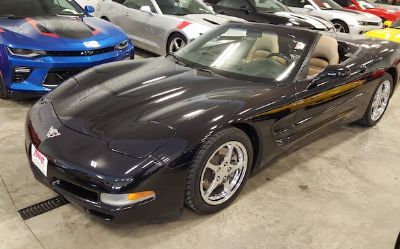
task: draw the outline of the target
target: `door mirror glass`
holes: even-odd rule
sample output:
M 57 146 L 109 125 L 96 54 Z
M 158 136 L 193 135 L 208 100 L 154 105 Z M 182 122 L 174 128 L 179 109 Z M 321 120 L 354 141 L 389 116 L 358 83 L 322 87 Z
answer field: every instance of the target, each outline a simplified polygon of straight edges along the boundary
M 315 8 L 311 5 L 307 4 L 308 5 L 304 5 L 303 9 L 304 8 L 308 10 L 315 10 Z
M 93 14 L 95 12 L 95 8 L 93 6 L 87 5 L 84 7 L 85 12 L 88 14 Z
M 140 11 L 151 14 L 153 14 L 152 9 L 151 11 L 151 7 L 146 5 L 147 6 L 142 6 L 140 9 Z
M 350 71 L 347 67 L 340 65 L 329 65 L 310 82 L 309 88 L 312 88 L 316 87 L 322 83 L 328 82 L 328 81 L 341 78 L 344 78 L 350 75 Z

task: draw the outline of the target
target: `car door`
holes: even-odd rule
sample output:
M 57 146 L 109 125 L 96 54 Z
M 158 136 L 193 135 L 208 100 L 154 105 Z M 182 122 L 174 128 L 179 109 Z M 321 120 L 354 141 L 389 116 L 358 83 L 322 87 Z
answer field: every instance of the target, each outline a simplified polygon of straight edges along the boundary
M 157 52 L 160 48 L 160 42 L 157 42 L 161 39 L 159 36 L 162 31 L 162 15 L 158 13 L 154 5 L 152 0 L 126 0 L 121 3 L 123 7 L 122 12 L 120 15 L 120 19 L 118 22 L 119 26 L 135 41 L 136 45 L 144 49 L 152 51 L 156 50 Z M 140 9 L 146 6 L 150 8 L 151 12 L 147 12 Z
M 357 72 L 352 72 L 348 71 L 342 75 L 334 71 L 324 71 L 318 74 L 308 77 L 307 72 L 303 72 L 303 76 L 296 83 L 296 89 L 297 101 L 295 109 L 297 110 L 295 126 L 294 127 L 294 139 L 302 137 L 326 127 L 331 124 L 339 122 L 352 116 L 360 107 L 360 102 L 355 100 L 361 96 L 364 90 L 363 84 L 365 80 L 361 79 L 362 74 L 360 74 L 364 69 L 361 64 Z M 347 68 L 345 66 L 335 65 L 343 69 Z M 308 66 L 304 69 L 308 72 Z

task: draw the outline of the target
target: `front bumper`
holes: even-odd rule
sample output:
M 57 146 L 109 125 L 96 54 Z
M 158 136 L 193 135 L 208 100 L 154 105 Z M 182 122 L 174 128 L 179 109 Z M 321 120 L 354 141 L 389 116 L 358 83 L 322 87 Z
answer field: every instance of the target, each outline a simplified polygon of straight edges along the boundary
M 61 124 L 53 110 L 52 105 L 41 100 L 31 108 L 27 118 L 25 140 L 26 151 L 32 172 L 37 180 L 66 198 L 89 214 L 102 220 L 120 223 L 138 220 L 157 220 L 178 215 L 184 204 L 184 190 L 186 175 L 186 170 L 182 167 L 172 169 L 159 163 L 149 164 L 152 159 L 148 158 L 139 159 L 117 153 L 110 150 L 101 141 L 76 132 Z M 156 192 L 156 198 L 139 203 L 121 207 L 111 206 L 100 202 L 100 193 L 123 194 L 150 190 Z M 47 177 L 31 162 L 31 147 L 33 143 L 48 159 Z M 50 126 L 57 128 L 62 135 L 54 138 L 47 138 L 46 133 Z M 90 167 L 91 159 L 99 163 L 97 168 Z M 129 167 L 119 168 L 120 164 Z M 126 172 L 127 168 L 134 169 Z
M 121 51 L 115 51 L 89 56 L 49 56 L 32 59 L 8 55 L 9 64 L 6 68 L 2 68 L 4 80 L 6 87 L 10 92 L 12 96 L 34 95 L 39 96 L 44 94 L 50 91 L 56 87 L 62 82 L 75 75 L 76 74 L 94 66 L 111 62 L 134 58 L 134 49 L 132 43 L 128 47 Z M 24 75 L 23 80 L 16 82 L 15 68 L 30 69 L 28 76 Z
M 366 26 L 356 25 L 354 26 L 349 26 L 349 33 L 352 34 L 363 34 L 371 30 L 381 29 L 384 26 L 380 25 L 379 26 L 375 25 L 368 25 Z

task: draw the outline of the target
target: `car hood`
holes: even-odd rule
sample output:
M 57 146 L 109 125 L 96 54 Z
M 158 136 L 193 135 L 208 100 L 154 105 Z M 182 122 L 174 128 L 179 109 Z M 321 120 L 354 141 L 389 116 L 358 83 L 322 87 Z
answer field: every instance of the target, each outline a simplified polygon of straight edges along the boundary
M 240 98 L 247 82 L 229 79 L 178 65 L 172 60 L 165 58 L 158 58 L 129 62 L 118 62 L 93 68 L 64 83 L 48 95 L 61 122 L 74 130 L 92 137 L 104 139 L 109 141 L 122 136 L 129 137 L 128 130 L 133 129 L 139 125 L 154 122 L 173 128 L 177 123 L 181 124 L 228 102 Z M 131 133 L 133 137 L 139 134 L 138 130 L 145 131 L 144 127 L 139 127 L 136 133 Z M 165 128 L 165 136 L 171 136 L 172 132 Z M 146 132 L 157 132 L 154 128 Z
M 121 30 L 112 24 L 100 19 L 93 17 L 85 17 L 81 18 L 56 16 L 48 17 L 36 17 L 20 19 L 0 19 L 0 28 L 4 31 L 2 37 L 7 45 L 14 47 L 19 47 L 40 50 L 51 50 L 55 51 L 77 49 L 91 49 L 104 47 L 114 45 L 122 40 L 128 38 Z
M 381 23 L 381 19 L 375 15 L 365 12 L 358 11 L 354 10 L 340 9 L 337 9 L 333 10 L 322 10 L 331 13 L 333 17 L 337 17 L 338 16 L 342 17 L 342 19 L 351 18 L 358 20 L 356 21 L 361 21 L 376 22 Z
M 275 12 L 274 14 L 278 16 L 280 16 L 288 18 L 290 22 L 296 26 L 299 26 L 312 29 L 327 31 L 332 30 L 330 31 L 334 31 L 334 27 L 332 23 L 322 18 L 308 15 L 301 14 L 290 12 Z
M 400 11 L 393 10 L 389 9 L 381 8 L 377 7 L 379 8 L 371 8 L 365 9 L 365 11 L 369 11 L 371 13 L 382 13 L 390 15 L 394 15 L 398 17 L 400 16 Z
M 373 30 L 366 33 L 367 36 L 377 38 L 383 39 L 391 41 L 398 42 L 400 41 L 400 33 L 398 29 L 388 28 L 385 29 Z
M 218 14 L 188 14 L 190 15 L 181 16 L 180 18 L 190 22 L 196 23 L 202 25 L 209 27 L 213 27 L 217 25 L 220 25 L 225 23 L 234 21 L 237 22 L 244 22 L 246 21 L 240 18 L 229 16 Z

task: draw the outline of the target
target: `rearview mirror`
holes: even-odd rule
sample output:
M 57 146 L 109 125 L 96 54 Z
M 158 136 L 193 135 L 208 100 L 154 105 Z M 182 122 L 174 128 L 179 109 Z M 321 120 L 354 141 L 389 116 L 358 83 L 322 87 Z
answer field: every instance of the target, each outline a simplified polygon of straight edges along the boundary
M 84 7 L 85 12 L 88 14 L 93 14 L 95 12 L 95 8 L 93 6 L 87 5 Z
M 387 21 L 389 20 L 385 21 L 383 24 L 383 27 L 386 28 L 390 27 L 392 25 L 392 21 Z
M 333 79 L 344 78 L 350 75 L 350 71 L 347 67 L 340 65 L 329 65 L 310 82 L 309 88 L 313 88 L 319 85 L 320 83 L 325 82 L 331 79 Z
M 315 10 L 315 8 L 311 5 L 307 4 L 308 5 L 304 5 L 303 9 L 304 8 L 308 10 Z
M 142 6 L 140 9 L 140 11 L 151 14 L 153 14 L 153 13 L 150 6 Z

